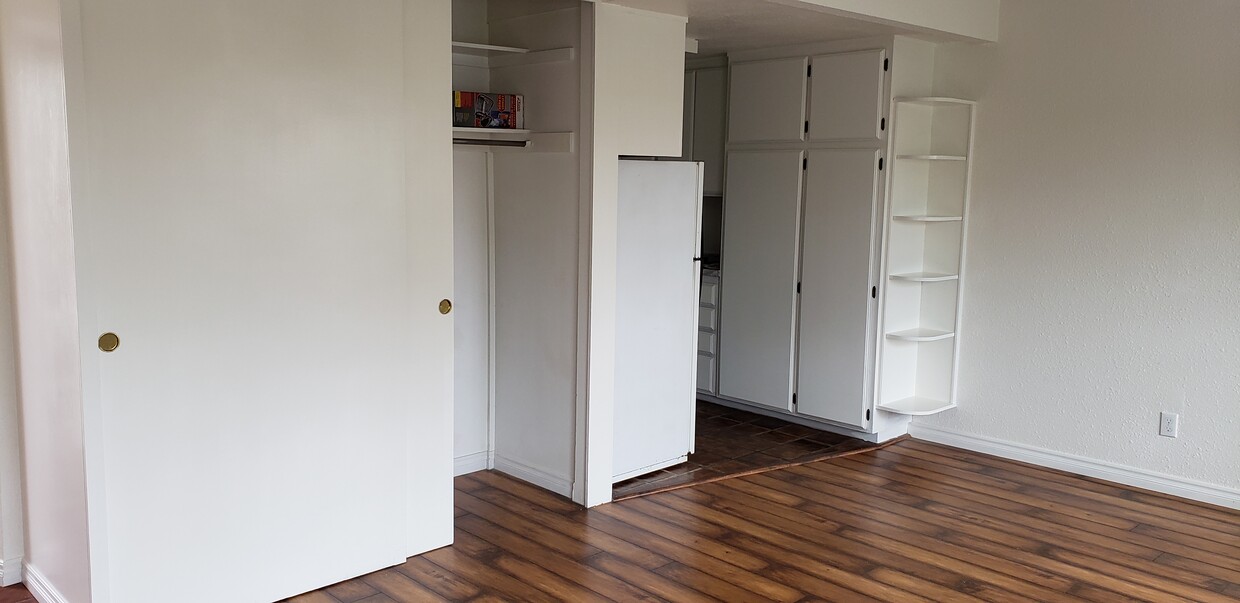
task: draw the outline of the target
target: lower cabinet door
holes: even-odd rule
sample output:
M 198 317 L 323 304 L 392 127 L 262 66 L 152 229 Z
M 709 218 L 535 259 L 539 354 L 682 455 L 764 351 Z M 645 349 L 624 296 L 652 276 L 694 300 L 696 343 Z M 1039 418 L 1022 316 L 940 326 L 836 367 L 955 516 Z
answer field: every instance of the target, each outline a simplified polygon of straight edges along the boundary
M 872 356 L 869 334 L 876 302 L 871 293 L 875 245 L 879 152 L 874 150 L 811 150 L 808 158 L 801 265 L 801 288 L 797 372 L 798 413 L 860 428 L 867 428 L 867 358 Z

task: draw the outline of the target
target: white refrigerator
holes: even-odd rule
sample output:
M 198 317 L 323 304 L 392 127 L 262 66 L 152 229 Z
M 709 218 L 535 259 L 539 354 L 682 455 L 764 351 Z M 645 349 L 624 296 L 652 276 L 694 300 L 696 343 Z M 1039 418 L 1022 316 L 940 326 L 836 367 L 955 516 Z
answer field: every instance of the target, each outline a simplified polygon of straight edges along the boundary
M 682 463 L 693 450 L 695 413 L 702 192 L 702 166 L 701 162 L 632 160 L 621 160 L 619 172 L 616 317 L 616 342 L 613 483 Z

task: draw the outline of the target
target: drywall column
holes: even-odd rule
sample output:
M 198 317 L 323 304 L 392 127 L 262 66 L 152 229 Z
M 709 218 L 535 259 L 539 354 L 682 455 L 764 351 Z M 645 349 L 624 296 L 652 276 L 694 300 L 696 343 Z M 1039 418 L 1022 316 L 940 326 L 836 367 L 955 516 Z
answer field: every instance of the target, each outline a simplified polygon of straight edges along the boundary
M 20 457 L 20 438 L 13 326 L 11 252 L 7 193 L 3 183 L 7 181 L 0 168 L 0 587 L 15 584 L 22 580 L 22 565 L 24 542 Z M 0 10 L 0 19 L 4 16 Z
M 617 248 L 618 161 L 620 155 L 679 157 L 681 150 L 683 98 L 685 17 L 598 3 L 585 3 L 582 12 L 583 59 L 583 112 L 590 125 L 583 127 L 582 167 L 583 256 L 589 259 L 582 279 L 588 283 L 584 356 L 579 358 L 583 387 L 577 413 L 578 449 L 574 499 L 588 507 L 611 501 L 614 397 Z
M 0 70 L 3 110 L 5 194 L 11 213 L 15 323 L 18 355 L 24 458 L 26 519 L 25 582 L 42 597 L 78 603 L 90 602 L 92 583 L 88 549 L 83 428 L 73 234 L 71 217 L 64 62 L 60 5 L 56 0 L 12 0 L 0 3 Z M 3 525 L 7 541 L 9 525 Z

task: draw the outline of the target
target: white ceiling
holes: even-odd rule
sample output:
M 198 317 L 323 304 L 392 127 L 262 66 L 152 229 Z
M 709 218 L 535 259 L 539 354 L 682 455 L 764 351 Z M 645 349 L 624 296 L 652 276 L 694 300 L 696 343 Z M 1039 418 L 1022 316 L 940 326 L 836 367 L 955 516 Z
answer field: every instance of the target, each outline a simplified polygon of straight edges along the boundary
M 689 15 L 687 37 L 699 40 L 699 56 L 759 48 L 833 40 L 851 39 L 907 32 L 894 27 L 872 23 L 764 0 L 687 0 Z

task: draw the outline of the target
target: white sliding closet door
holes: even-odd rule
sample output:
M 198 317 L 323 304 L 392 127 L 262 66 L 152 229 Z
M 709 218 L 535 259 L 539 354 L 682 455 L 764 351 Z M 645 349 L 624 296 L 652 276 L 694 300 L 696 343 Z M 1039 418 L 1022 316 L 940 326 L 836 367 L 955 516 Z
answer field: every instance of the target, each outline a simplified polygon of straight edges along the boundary
M 87 413 L 88 465 L 92 473 L 92 568 L 98 600 L 119 603 L 272 601 L 402 562 L 412 547 L 441 546 L 435 526 L 450 526 L 451 316 L 441 316 L 434 305 L 451 291 L 451 247 L 424 243 L 450 239 L 451 213 L 407 175 L 406 155 L 435 140 L 409 138 L 410 103 L 406 57 L 406 6 L 400 0 L 264 2 L 248 0 L 111 0 L 81 3 L 81 62 L 70 67 L 70 131 L 81 144 L 74 150 L 74 205 L 81 289 L 83 355 L 98 371 Z M 120 346 L 109 354 L 94 348 L 102 332 L 117 333 Z M 409 450 L 425 451 L 410 468 Z M 437 88 L 433 79 L 409 84 Z
M 800 213 L 803 151 L 734 151 L 728 155 L 727 185 L 721 270 L 721 291 L 719 357 L 719 395 L 785 410 L 791 409 L 798 242 L 798 221 Z
M 802 283 L 798 357 L 798 412 L 804 414 L 860 428 L 865 427 L 867 335 L 875 301 L 871 293 L 873 242 L 878 185 L 878 151 L 871 149 L 810 151 L 808 161 L 803 230 Z

